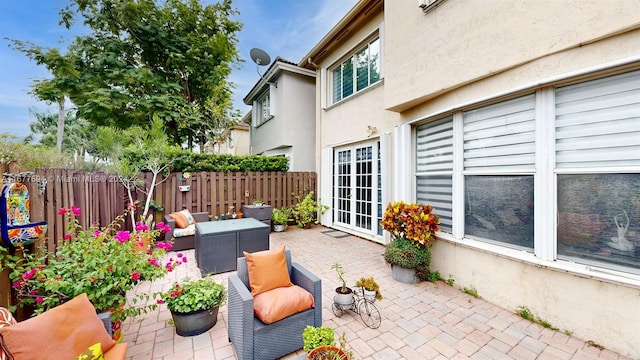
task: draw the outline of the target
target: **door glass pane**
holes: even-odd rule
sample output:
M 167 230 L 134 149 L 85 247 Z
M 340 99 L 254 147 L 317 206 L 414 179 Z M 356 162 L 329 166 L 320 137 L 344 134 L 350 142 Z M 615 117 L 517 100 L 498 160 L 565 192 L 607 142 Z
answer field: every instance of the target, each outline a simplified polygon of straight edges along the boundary
M 640 174 L 584 174 L 582 175 L 558 175 L 558 257 L 578 262 L 593 264 L 601 264 L 625 271 L 640 273 Z
M 350 204 L 351 190 L 351 150 L 338 151 L 336 170 L 336 187 L 337 185 L 336 198 L 337 222 L 346 223 L 350 223 L 350 214 L 351 208 Z
M 366 229 L 371 230 L 373 223 L 372 217 L 373 215 L 372 210 L 373 190 L 372 186 L 373 172 L 373 163 L 372 146 L 367 146 L 362 148 L 356 148 L 356 189 L 355 188 L 356 197 L 355 201 L 356 211 L 355 215 L 356 219 L 355 226 Z
M 524 175 L 522 176 L 465 176 L 465 236 L 482 241 L 497 243 L 511 247 L 529 250 L 533 250 L 533 176 Z

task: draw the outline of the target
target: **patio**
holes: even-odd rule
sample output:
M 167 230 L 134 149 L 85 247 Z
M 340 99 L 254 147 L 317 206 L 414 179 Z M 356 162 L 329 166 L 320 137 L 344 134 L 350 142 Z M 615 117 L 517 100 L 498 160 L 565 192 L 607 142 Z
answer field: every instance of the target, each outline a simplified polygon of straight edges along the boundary
M 627 359 L 611 351 L 589 345 L 586 341 L 567 335 L 561 331 L 550 330 L 522 318 L 512 312 L 466 294 L 457 288 L 441 282 L 410 285 L 394 281 L 382 255 L 385 249 L 382 245 L 321 226 L 306 230 L 291 227 L 284 233 L 270 233 L 271 249 L 284 244 L 292 253 L 292 259 L 323 279 L 323 324 L 334 328 L 337 334 L 346 333 L 349 348 L 353 351 L 355 359 Z M 171 316 L 164 306 L 157 310 L 123 323 L 124 341 L 129 344 L 128 359 L 134 360 L 151 359 L 205 359 L 209 360 L 236 359 L 232 344 L 228 342 L 226 325 L 227 307 L 221 307 L 217 324 L 206 333 L 193 337 L 176 336 L 173 326 L 166 324 Z M 348 312 L 337 318 L 332 311 L 334 288 L 339 285 L 335 271 L 330 268 L 335 261 L 341 263 L 347 272 L 345 276 L 350 286 L 361 276 L 374 276 L 380 285 L 384 299 L 376 303 L 382 317 L 382 325 L 377 329 L 368 329 L 356 314 Z M 168 275 L 164 280 L 137 287 L 136 292 L 158 292 L 184 276 L 199 277 L 193 250 L 184 251 L 190 261 Z M 304 359 L 304 352 L 300 350 L 282 359 Z M 229 273 L 214 275 L 226 286 Z

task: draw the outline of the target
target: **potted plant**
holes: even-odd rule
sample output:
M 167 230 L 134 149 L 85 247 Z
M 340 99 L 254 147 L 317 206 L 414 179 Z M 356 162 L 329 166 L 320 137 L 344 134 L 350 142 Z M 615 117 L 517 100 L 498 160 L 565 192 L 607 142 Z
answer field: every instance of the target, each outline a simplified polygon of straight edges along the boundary
M 339 340 L 340 342 L 340 346 L 336 346 L 334 330 L 329 327 L 315 327 L 307 325 L 302 334 L 303 342 L 303 349 L 307 354 L 307 360 L 349 360 L 351 356 L 351 352 L 346 350 L 346 335 L 344 331 Z
M 299 228 L 310 228 L 312 223 L 316 220 L 318 212 L 322 214 L 330 208 L 325 205 L 321 205 L 318 201 L 314 200 L 314 192 L 312 190 L 303 197 L 296 195 L 297 202 L 292 209 L 292 214 Z
M 275 233 L 276 232 L 280 232 L 285 231 L 289 219 L 290 213 L 290 209 L 285 207 L 283 208 L 277 208 L 273 209 L 271 215 Z
M 368 301 L 373 302 L 376 300 L 382 300 L 383 298 L 381 294 L 379 285 L 373 277 L 361 277 L 356 281 L 355 286 L 363 288 L 364 296 Z
M 431 243 L 436 239 L 435 235 L 439 228 L 440 221 L 438 216 L 434 214 L 432 206 L 427 204 L 406 203 L 402 201 L 389 203 L 383 215 L 381 226 L 392 234 L 392 240 L 387 246 L 384 253 L 385 261 L 392 266 L 392 276 L 395 280 L 407 283 L 413 283 L 425 279 L 429 273 Z
M 346 272 L 342 266 L 342 265 L 338 263 L 334 263 L 331 268 L 337 271 L 338 279 L 343 284 L 335 289 L 334 303 L 338 304 L 341 309 L 346 309 L 350 308 L 353 303 L 353 293 L 352 289 L 346 286 L 346 280 L 344 279 L 344 275 Z
M 104 228 L 93 226 L 83 230 L 77 218 L 80 214 L 80 209 L 74 206 L 58 210 L 58 215 L 66 215 L 66 235 L 59 242 L 55 256 L 49 256 L 43 250 L 30 254 L 25 248 L 23 258 L 5 256 L 2 265 L 12 270 L 10 275 L 18 301 L 18 307 L 33 306 L 36 315 L 74 298 L 85 292 L 98 313 L 110 313 L 114 326 L 114 338 L 120 339 L 119 324 L 128 317 L 137 315 L 155 307 L 155 303 L 149 306 L 136 306 L 137 301 L 148 299 L 148 295 L 140 295 L 133 301 L 128 302 L 126 292 L 133 289 L 139 282 L 161 278 L 187 259 L 181 253 L 177 254 L 177 260 L 171 259 L 165 264 L 161 264 L 166 251 L 172 248 L 171 244 L 160 241 L 150 244 L 150 251 L 139 251 L 140 246 L 150 239 L 156 239 L 162 231 L 170 231 L 169 227 L 160 221 L 153 229 L 141 222 L 137 223 L 134 232 L 119 230 L 131 207 Z
M 219 307 L 226 301 L 226 288 L 221 284 L 215 282 L 211 276 L 208 276 L 194 280 L 187 278 L 181 282 L 177 282 L 168 290 L 159 294 L 160 298 L 157 302 L 159 304 L 166 304 L 171 313 L 173 321 L 176 327 L 176 333 L 181 336 L 192 336 L 200 334 L 209 330 L 217 323 L 217 318 Z

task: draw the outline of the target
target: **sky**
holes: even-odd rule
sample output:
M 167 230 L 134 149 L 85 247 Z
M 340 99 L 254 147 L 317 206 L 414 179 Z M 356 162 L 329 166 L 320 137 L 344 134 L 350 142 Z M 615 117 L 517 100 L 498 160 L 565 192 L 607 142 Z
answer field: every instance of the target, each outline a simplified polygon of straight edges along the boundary
M 272 61 L 278 56 L 296 63 L 314 47 L 328 32 L 355 4 L 358 0 L 314 0 L 310 1 L 290 0 L 234 0 L 233 5 L 241 14 L 234 19 L 243 23 L 243 29 L 238 34 L 238 49 L 243 62 L 239 64 L 240 69 L 233 71 L 229 79 L 236 85 L 233 96 L 234 105 L 243 115 L 251 109 L 241 101 L 259 79 L 256 65 L 252 61 L 249 54 L 251 48 L 260 48 L 269 54 Z M 9 133 L 21 139 L 30 134 L 29 123 L 35 121 L 34 111 L 39 113 L 46 112 L 57 114 L 57 106 L 39 101 L 29 93 L 32 80 L 52 77 L 44 66 L 38 66 L 23 54 L 10 48 L 8 39 L 28 41 L 43 47 L 65 49 L 73 37 L 81 30 L 77 29 L 70 31 L 59 25 L 58 11 L 67 4 L 68 0 L 0 0 L 0 133 Z M 213 0 L 200 0 L 204 5 L 216 2 Z M 260 70 L 263 74 L 268 66 L 262 66 Z

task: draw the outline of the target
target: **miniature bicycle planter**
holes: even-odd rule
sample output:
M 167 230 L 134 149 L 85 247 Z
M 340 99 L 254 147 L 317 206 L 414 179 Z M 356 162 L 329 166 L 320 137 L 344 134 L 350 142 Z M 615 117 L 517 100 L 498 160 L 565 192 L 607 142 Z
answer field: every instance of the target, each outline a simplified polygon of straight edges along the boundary
M 375 329 L 379 327 L 381 323 L 381 316 L 379 311 L 374 304 L 375 300 L 375 297 L 364 297 L 364 288 L 360 287 L 355 287 L 353 290 L 353 300 L 351 304 L 344 305 L 333 302 L 332 309 L 334 314 L 339 317 L 348 310 L 350 310 L 357 314 L 359 314 L 361 319 L 366 326 L 370 328 Z

